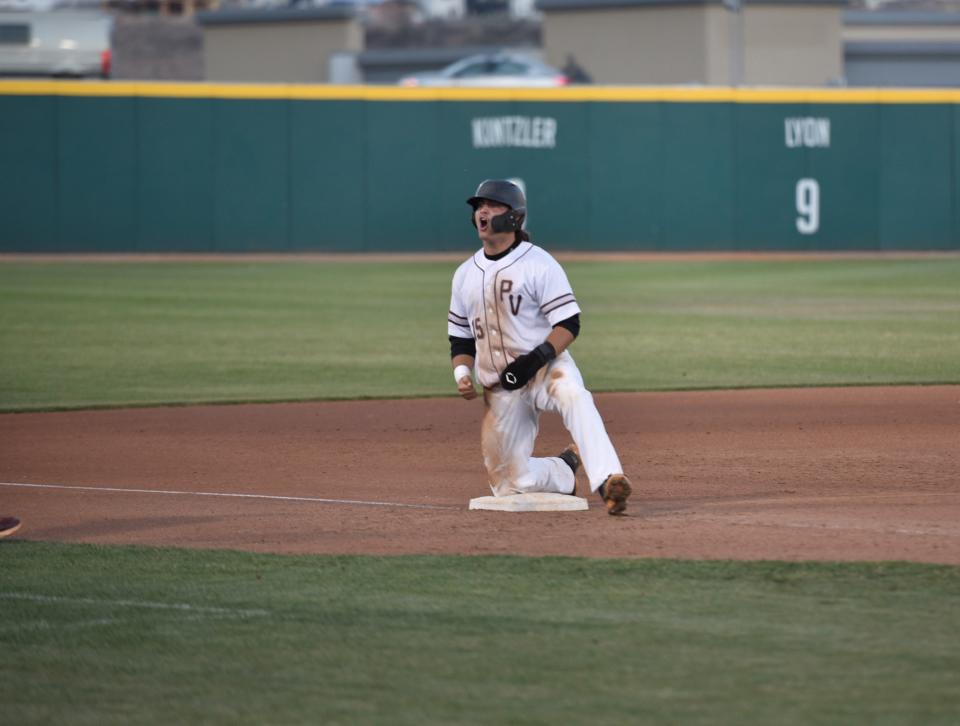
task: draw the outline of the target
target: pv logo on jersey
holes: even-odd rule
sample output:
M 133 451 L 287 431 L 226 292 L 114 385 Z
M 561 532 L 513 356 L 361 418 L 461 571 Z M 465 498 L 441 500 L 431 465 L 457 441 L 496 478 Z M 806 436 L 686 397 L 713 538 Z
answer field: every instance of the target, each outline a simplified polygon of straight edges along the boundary
M 522 300 L 522 295 L 518 294 L 516 297 L 516 301 L 514 301 L 514 295 L 511 294 L 513 282 L 505 279 L 500 282 L 500 299 L 502 303 L 505 295 L 508 295 L 511 312 L 516 316 L 519 312 L 520 305 Z

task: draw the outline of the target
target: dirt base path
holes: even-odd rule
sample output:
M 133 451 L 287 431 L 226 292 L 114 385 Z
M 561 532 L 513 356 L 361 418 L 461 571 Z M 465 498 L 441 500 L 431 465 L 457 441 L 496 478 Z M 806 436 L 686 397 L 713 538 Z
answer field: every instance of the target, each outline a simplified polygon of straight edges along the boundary
M 922 387 L 770 390 L 596 395 L 596 400 L 636 488 L 626 517 L 608 517 L 581 478 L 577 486 L 592 504 L 588 512 L 519 514 L 467 511 L 468 499 L 489 494 L 478 449 L 482 403 L 449 399 L 191 407 L 0 415 L 0 514 L 16 515 L 25 522 L 17 538 L 76 542 L 123 543 L 295 553 L 444 553 L 811 560 L 904 560 L 960 564 L 960 386 Z M 544 416 L 537 454 L 551 456 L 569 441 L 556 416 Z

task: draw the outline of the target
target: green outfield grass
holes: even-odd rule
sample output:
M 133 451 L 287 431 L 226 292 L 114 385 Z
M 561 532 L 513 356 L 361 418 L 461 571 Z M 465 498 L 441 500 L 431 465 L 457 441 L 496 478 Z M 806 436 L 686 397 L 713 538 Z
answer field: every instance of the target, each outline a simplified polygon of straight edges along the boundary
M 0 540 L 0 721 L 21 724 L 357 724 L 625 724 L 956 724 L 960 716 L 960 568 L 917 564 L 745 563 L 482 557 L 300 557 L 56 544 Z M 0 411 L 156 404 L 431 395 L 452 395 L 445 322 L 453 262 L 0 263 Z M 569 263 L 566 267 L 584 311 L 583 334 L 572 350 L 594 391 L 798 385 L 960 382 L 960 258 L 893 260 Z
M 177 403 L 452 395 L 445 321 L 454 264 L 401 260 L 387 263 L 358 261 L 225 263 L 0 263 L 0 411 Z M 571 349 L 594 391 L 842 384 L 960 382 L 960 258 L 888 260 L 673 262 L 572 262 L 565 265 L 583 309 L 583 335 Z
M 303 557 L 8 542 L 0 543 L 0 694 L 4 719 L 11 723 L 129 724 L 514 723 L 853 724 L 955 724 L 960 714 L 960 567 L 891 564 L 805 564 L 459 557 Z

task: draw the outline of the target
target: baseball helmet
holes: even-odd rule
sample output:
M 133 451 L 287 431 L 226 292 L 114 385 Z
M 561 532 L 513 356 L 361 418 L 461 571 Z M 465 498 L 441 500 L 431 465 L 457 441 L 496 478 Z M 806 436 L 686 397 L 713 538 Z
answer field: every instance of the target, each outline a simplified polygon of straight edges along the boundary
M 474 195 L 467 199 L 467 203 L 475 210 L 482 199 L 497 202 L 510 208 L 508 212 L 499 215 L 491 220 L 491 227 L 495 232 L 516 231 L 521 230 L 526 216 L 526 205 L 525 196 L 519 186 L 507 180 L 485 180 L 478 187 Z M 471 223 L 475 225 L 475 219 L 471 213 Z

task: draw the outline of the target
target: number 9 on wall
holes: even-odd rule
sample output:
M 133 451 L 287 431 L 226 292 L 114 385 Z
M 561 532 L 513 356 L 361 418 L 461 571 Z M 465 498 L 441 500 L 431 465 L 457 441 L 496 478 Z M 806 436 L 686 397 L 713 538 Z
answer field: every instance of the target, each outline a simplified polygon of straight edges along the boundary
M 814 179 L 804 178 L 797 181 L 795 196 L 797 213 L 796 224 L 797 230 L 802 234 L 809 235 L 818 231 L 820 219 L 820 190 L 818 182 Z

